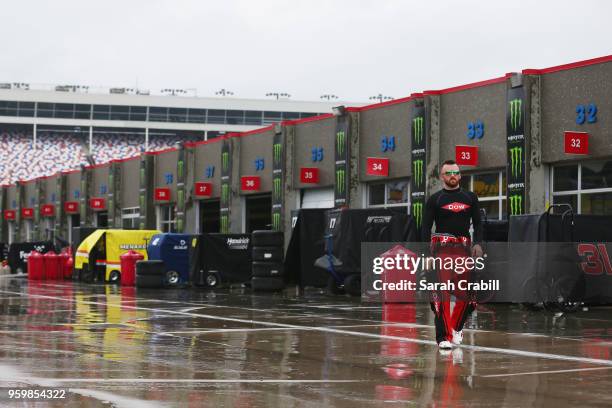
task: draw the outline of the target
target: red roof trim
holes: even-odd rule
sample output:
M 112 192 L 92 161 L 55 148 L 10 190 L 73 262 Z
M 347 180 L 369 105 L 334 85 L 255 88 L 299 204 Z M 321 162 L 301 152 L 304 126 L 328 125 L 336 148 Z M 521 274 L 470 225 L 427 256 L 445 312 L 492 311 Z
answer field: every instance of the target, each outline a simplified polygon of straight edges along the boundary
M 281 122 L 282 125 L 296 125 L 310 122 L 319 121 L 331 118 L 333 118 L 335 114 L 329 113 L 326 114 L 324 114 L 305 118 L 293 120 L 289 120 Z
M 411 94 L 410 96 L 374 104 L 360 107 L 349 107 L 345 109 L 349 112 L 360 112 L 375 109 L 381 108 L 398 104 L 404 103 L 417 98 L 416 94 Z
M 612 55 L 608 55 L 600 57 L 571 63 L 551 67 L 542 69 L 525 69 L 521 72 L 526 75 L 535 75 L 552 73 L 567 70 L 579 68 L 587 66 L 610 62 L 612 62 Z
M 73 170 L 67 170 L 61 171 L 62 176 L 63 175 L 66 175 L 76 173 L 80 173 L 80 170 L 76 169 L 71 169 Z
M 462 85 L 452 87 L 439 90 L 428 90 L 423 92 L 424 95 L 439 95 L 451 93 L 481 87 L 505 82 L 508 77 L 508 73 L 504 76 L 490 79 Z
M 273 124 L 268 126 L 241 133 L 231 133 L 227 136 L 232 135 L 229 137 L 240 137 L 249 136 L 251 135 L 260 134 L 274 129 L 275 125 Z
M 94 169 L 101 168 L 105 167 L 110 166 L 110 162 L 104 162 L 106 163 L 102 163 L 91 166 L 85 166 L 86 169 Z
M 155 155 L 155 156 L 158 155 L 178 150 L 177 148 L 171 147 L 173 148 L 168 148 L 160 150 L 144 152 L 144 154 Z

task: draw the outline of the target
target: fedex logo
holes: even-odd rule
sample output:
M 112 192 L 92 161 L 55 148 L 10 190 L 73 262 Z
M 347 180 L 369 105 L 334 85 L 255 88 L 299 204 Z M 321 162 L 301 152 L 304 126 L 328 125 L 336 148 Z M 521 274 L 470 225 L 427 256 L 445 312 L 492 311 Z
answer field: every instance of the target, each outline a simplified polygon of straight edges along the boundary
M 442 206 L 442 208 L 456 213 L 464 211 L 470 208 L 471 206 L 464 203 L 454 202 L 448 204 L 444 206 Z

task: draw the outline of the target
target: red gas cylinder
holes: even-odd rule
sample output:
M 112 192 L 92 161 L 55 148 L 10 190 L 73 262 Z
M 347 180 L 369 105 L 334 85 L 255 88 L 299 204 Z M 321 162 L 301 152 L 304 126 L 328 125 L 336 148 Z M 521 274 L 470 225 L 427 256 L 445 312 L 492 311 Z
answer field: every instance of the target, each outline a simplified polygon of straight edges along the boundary
M 36 251 L 31 251 L 28 260 L 27 264 L 28 278 L 32 280 L 39 280 L 43 279 L 43 272 L 44 268 L 43 259 L 44 259 L 42 254 Z
M 66 263 L 69 257 L 69 256 L 65 250 L 61 250 L 63 251 L 58 255 L 59 261 L 59 273 L 57 277 L 59 279 L 65 279 L 66 277 L 66 270 L 65 272 L 66 267 Z
M 120 256 L 121 270 L 121 286 L 135 286 L 135 268 L 136 262 L 140 260 L 144 260 L 145 257 L 141 254 L 132 250 L 128 251 Z
M 44 261 L 44 270 L 43 279 L 49 280 L 53 280 L 58 279 L 60 271 L 59 270 L 59 257 L 55 252 L 51 251 L 43 255 Z
M 74 260 L 72 256 L 72 255 L 68 255 L 68 257 L 64 265 L 64 279 L 72 279 L 74 264 Z

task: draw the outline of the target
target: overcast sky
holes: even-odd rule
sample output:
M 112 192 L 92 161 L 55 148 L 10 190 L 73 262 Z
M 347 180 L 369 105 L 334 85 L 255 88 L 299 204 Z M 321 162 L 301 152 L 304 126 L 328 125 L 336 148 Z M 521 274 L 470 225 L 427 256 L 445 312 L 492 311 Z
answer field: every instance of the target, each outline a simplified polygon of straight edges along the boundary
M 199 96 L 211 96 L 222 87 L 231 90 L 239 97 L 263 97 L 267 91 L 287 92 L 298 100 L 318 100 L 321 94 L 333 93 L 348 101 L 367 101 L 369 96 L 380 93 L 397 98 L 428 89 L 438 89 L 491 78 L 526 68 L 540 68 L 612 54 L 612 2 L 604 0 L 557 1 L 487 0 L 476 1 L 394 0 L 361 1 L 191 0 L 107 0 L 101 1 L 67 0 L 39 1 L 2 1 L 2 22 L 0 26 L 0 82 L 20 82 L 138 87 L 154 91 L 164 88 L 197 88 Z

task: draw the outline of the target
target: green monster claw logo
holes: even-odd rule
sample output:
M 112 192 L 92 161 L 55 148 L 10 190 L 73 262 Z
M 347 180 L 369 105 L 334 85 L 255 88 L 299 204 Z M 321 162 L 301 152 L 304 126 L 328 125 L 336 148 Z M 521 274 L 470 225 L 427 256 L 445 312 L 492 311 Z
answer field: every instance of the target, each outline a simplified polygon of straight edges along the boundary
M 510 107 L 510 123 L 512 130 L 516 131 L 521 124 L 522 116 L 522 99 L 517 98 L 509 101 Z
M 273 158 L 275 163 L 280 163 L 281 161 L 282 149 L 282 145 L 279 143 L 277 143 L 273 145 Z
M 146 169 L 142 168 L 140 170 L 140 182 L 143 186 L 145 182 L 145 170 Z
M 222 155 L 222 165 L 223 171 L 227 171 L 228 170 L 229 162 L 229 152 L 223 152 Z
M 177 173 L 177 177 L 180 179 L 182 179 L 183 175 L 184 165 L 184 163 L 181 159 L 179 162 L 178 160 Z
M 419 186 L 422 184 L 423 180 L 423 160 L 415 160 L 413 163 L 413 175 L 415 182 L 415 186 Z
M 415 220 L 417 228 L 421 226 L 423 214 L 423 203 L 417 202 L 412 204 L 412 214 Z
M 522 153 L 523 147 L 514 147 L 509 150 L 511 158 L 511 171 L 512 177 L 516 178 L 522 174 Z
M 413 119 L 413 130 L 414 140 L 415 144 L 419 144 L 422 142 L 423 138 L 423 131 L 424 117 L 420 116 Z
M 220 229 L 222 233 L 228 233 L 229 229 L 228 217 L 227 215 L 223 215 L 220 219 Z
M 229 198 L 229 185 L 227 184 L 223 184 L 221 187 L 222 191 L 221 192 L 221 197 L 222 201 L 227 202 Z
M 510 203 L 510 215 L 518 215 L 522 214 L 522 195 L 512 195 L 509 197 Z
M 281 195 L 281 182 L 282 182 L 280 178 L 274 178 L 273 181 L 273 195 L 275 200 L 279 199 Z
M 178 198 L 177 203 L 179 208 L 183 208 L 184 204 L 184 191 L 182 190 L 178 190 L 177 194 Z
M 338 193 L 342 194 L 344 192 L 345 188 L 345 170 L 343 169 L 339 169 L 337 170 L 336 171 L 336 181 Z
M 346 140 L 344 131 L 340 131 L 336 133 L 336 149 L 338 156 L 340 156 L 344 154 L 345 146 L 345 142 Z
M 281 220 L 281 214 L 279 213 L 273 213 L 272 216 L 273 220 L 272 218 L 273 229 L 276 230 L 280 230 Z

